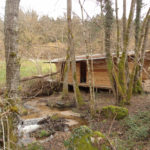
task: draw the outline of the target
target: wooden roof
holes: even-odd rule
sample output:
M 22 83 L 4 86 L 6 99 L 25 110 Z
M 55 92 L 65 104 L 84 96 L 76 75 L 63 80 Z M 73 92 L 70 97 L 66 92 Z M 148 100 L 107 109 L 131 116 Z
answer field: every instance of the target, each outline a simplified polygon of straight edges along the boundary
M 89 56 L 85 55 L 76 56 L 76 62 L 84 61 L 87 60 L 87 56 L 89 60 L 99 60 L 106 59 L 106 54 L 94 54 Z M 56 58 L 58 59 L 54 59 L 49 62 L 54 63 L 65 62 L 66 60 L 66 58 Z M 134 56 L 135 52 L 133 50 L 128 52 L 128 56 Z M 115 57 L 116 55 L 116 53 L 112 53 L 112 56 Z M 146 50 L 146 54 L 148 52 L 150 52 L 150 50 Z M 123 52 L 120 52 L 120 56 L 122 53 Z

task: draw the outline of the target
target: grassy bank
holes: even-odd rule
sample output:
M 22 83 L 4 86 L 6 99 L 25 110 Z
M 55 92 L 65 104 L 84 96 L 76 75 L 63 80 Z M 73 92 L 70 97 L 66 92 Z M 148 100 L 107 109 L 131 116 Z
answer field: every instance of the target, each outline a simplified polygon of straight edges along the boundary
M 54 71 L 52 72 L 56 71 L 56 68 L 54 64 L 49 65 L 51 64 L 42 63 L 45 61 L 41 60 L 36 61 L 34 60 L 21 60 L 21 64 L 20 73 L 21 78 L 25 77 L 29 77 L 33 75 L 37 75 L 49 73 L 50 71 Z M 5 63 L 4 61 L 0 61 L 0 86 L 5 84 L 6 71 L 5 67 Z

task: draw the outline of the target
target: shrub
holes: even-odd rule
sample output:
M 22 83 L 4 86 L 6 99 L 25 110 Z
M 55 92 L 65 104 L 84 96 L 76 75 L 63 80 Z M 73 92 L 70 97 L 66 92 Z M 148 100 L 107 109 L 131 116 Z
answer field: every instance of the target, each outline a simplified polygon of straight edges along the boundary
M 86 126 L 81 126 L 81 127 L 74 129 L 73 134 L 72 132 L 71 138 L 64 143 L 65 145 L 68 149 L 69 150 L 100 150 L 98 149 L 105 150 L 111 150 L 110 144 L 109 142 L 102 133 L 95 131 L 93 131 Z
M 45 130 L 41 130 L 39 136 L 40 138 L 49 136 L 51 134 L 49 133 Z
M 126 128 L 127 130 L 127 134 L 129 138 L 129 139 L 133 139 L 137 141 L 142 140 L 143 140 L 147 139 L 150 135 L 150 112 L 140 112 L 136 114 L 128 117 L 125 120 L 124 118 L 123 124 Z
M 116 106 L 111 105 L 103 107 L 101 113 L 104 117 L 109 118 L 114 118 L 114 116 L 116 120 L 119 120 L 125 118 L 128 114 L 128 109 L 125 109 L 127 108 Z

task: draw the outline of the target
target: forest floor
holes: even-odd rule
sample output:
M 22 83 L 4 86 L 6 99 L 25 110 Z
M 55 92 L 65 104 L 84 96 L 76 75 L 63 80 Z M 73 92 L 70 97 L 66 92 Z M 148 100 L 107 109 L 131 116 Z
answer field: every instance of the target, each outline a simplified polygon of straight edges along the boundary
M 37 147 L 37 149 L 50 150 L 67 150 L 64 146 L 64 141 L 68 139 L 70 137 L 72 129 L 75 127 L 82 125 L 86 125 L 92 129 L 95 130 L 99 131 L 103 133 L 114 143 L 114 147 L 118 150 L 150 150 L 150 94 L 145 94 L 133 96 L 132 100 L 130 105 L 124 107 L 127 107 L 129 111 L 129 116 L 124 119 L 119 121 L 110 119 L 103 119 L 99 113 L 95 114 L 97 115 L 93 118 L 91 118 L 89 114 L 88 99 L 89 101 L 89 93 L 84 91 L 83 90 L 82 94 L 86 104 L 81 110 L 76 109 L 75 107 L 69 108 L 72 111 L 76 113 L 80 113 L 83 118 L 81 119 L 85 121 L 83 121 L 76 126 L 75 126 L 68 131 L 65 132 L 61 131 L 57 131 L 53 136 L 53 138 L 51 138 L 43 143 L 39 145 L 37 144 L 29 145 L 29 147 Z M 103 106 L 114 105 L 115 105 L 115 100 L 112 94 L 107 92 L 101 92 L 96 94 L 96 105 L 95 109 L 99 112 L 102 108 Z M 39 100 L 43 99 L 46 105 L 49 105 L 55 103 L 55 102 L 60 100 L 61 94 L 62 93 L 56 93 L 52 95 L 47 97 L 40 97 Z M 70 93 L 70 97 L 73 97 L 73 93 Z M 43 111 L 45 110 L 40 109 Z

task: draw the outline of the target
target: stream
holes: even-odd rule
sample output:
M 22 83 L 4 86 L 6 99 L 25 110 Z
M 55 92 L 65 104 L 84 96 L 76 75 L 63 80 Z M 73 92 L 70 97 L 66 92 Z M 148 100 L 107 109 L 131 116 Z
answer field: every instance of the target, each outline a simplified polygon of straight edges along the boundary
M 37 141 L 36 138 L 32 137 L 30 137 L 30 133 L 35 131 L 39 129 L 41 126 L 37 123 L 43 119 L 48 117 L 48 116 L 52 117 L 50 116 L 56 115 L 60 117 L 65 118 L 65 124 L 69 125 L 67 126 L 69 127 L 65 129 L 66 132 L 73 128 L 87 123 L 81 118 L 79 113 L 76 113 L 71 110 L 72 109 L 64 110 L 54 109 L 47 106 L 47 102 L 46 98 L 34 98 L 36 99 L 32 99 L 24 103 L 24 107 L 28 110 L 28 115 L 22 116 L 21 119 L 20 123 L 18 126 L 18 130 L 20 138 L 19 143 L 20 144 L 26 145 Z M 44 142 L 50 139 L 51 138 L 53 138 L 52 134 L 51 136 L 45 139 L 40 141 L 40 140 L 37 142 Z

